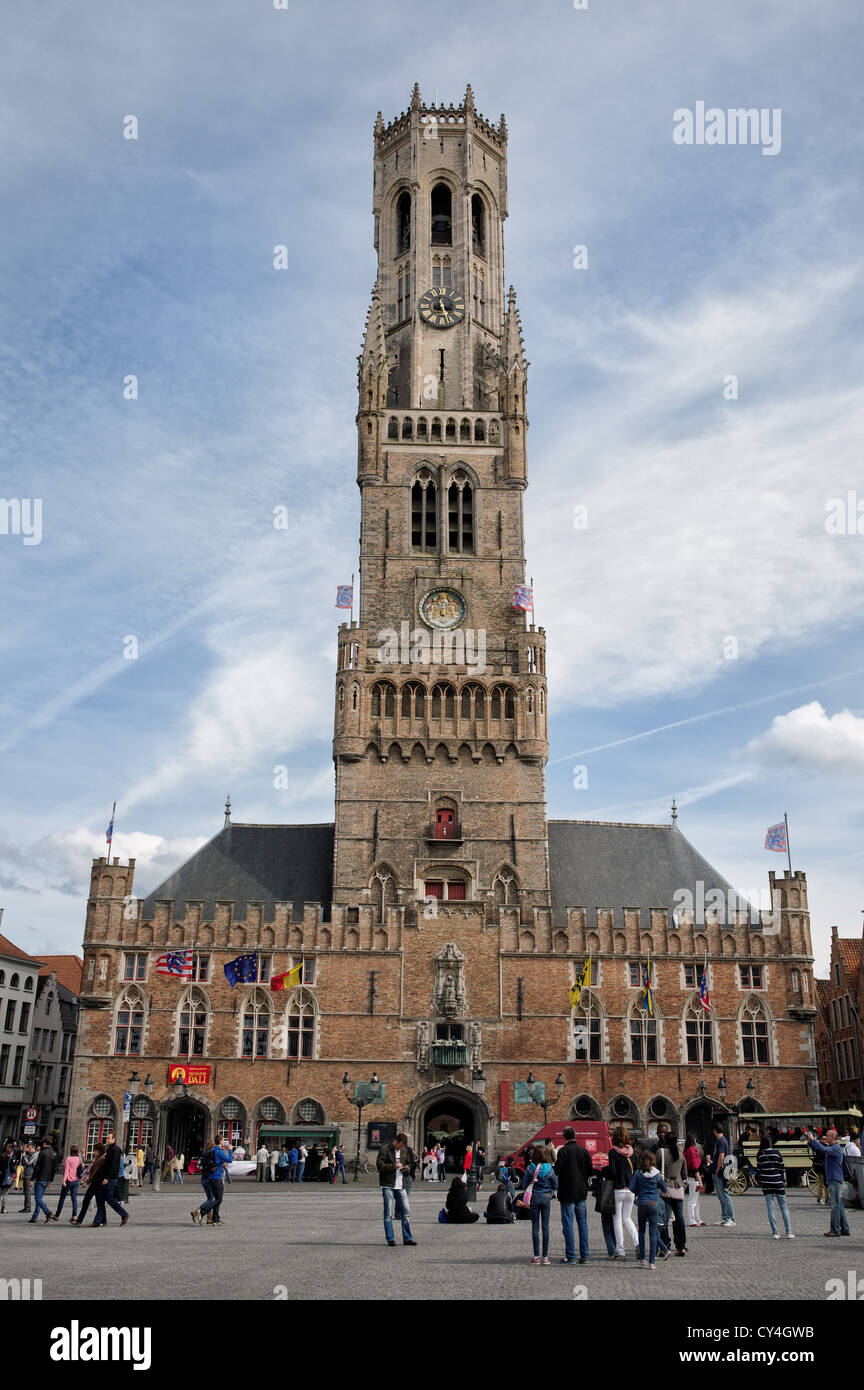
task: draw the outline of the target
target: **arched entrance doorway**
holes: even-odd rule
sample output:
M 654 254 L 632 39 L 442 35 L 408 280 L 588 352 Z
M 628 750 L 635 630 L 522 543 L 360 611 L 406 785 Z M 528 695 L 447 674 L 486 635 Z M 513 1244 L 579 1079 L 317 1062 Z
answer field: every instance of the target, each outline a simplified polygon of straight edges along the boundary
M 209 1115 L 205 1107 L 199 1102 L 187 1098 L 169 1102 L 166 1106 L 165 1131 L 165 1146 L 171 1146 L 177 1154 L 183 1153 L 187 1162 L 190 1158 L 201 1155 L 209 1129 Z
M 696 1142 L 702 1145 L 709 1158 L 713 1150 L 715 1138 L 713 1128 L 716 1119 L 724 1119 L 722 1113 L 712 1105 L 710 1101 L 705 1100 L 693 1104 L 686 1112 L 684 1119 L 684 1138 L 688 1132 L 694 1135 Z
M 491 1111 L 486 1101 L 468 1088 L 454 1082 L 428 1088 L 414 1097 L 406 1112 L 406 1129 L 417 1152 L 431 1139 L 440 1139 L 446 1153 L 448 1170 L 460 1171 L 467 1144 L 481 1144 L 486 1152 L 487 1162 L 490 1161 L 488 1139 Z

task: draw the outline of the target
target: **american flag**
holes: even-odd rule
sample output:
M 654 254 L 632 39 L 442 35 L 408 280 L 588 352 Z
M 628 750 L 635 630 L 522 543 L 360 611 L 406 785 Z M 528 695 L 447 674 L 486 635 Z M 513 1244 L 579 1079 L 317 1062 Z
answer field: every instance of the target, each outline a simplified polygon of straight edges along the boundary
M 710 997 L 706 970 L 704 967 L 700 981 L 700 1001 L 703 1008 L 710 1011 Z
M 785 852 L 787 849 L 787 838 L 785 821 L 768 828 L 766 833 L 764 849 L 779 852 Z
M 512 608 L 523 611 L 533 611 L 533 588 L 528 585 L 516 585 L 515 588 Z
M 190 949 L 186 951 L 176 951 L 163 953 L 156 958 L 155 965 L 157 973 L 174 978 L 184 980 L 193 980 L 193 953 Z

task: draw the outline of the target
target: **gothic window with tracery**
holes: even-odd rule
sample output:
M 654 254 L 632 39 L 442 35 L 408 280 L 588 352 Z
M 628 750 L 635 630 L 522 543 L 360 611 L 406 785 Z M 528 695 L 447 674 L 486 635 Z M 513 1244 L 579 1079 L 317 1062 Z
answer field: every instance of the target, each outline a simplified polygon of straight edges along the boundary
M 412 514 L 411 518 L 412 538 L 412 546 L 415 550 L 426 551 L 436 551 L 438 542 L 437 533 L 437 487 L 433 476 L 428 469 L 423 469 L 418 474 L 412 488 Z
M 467 474 L 461 468 L 453 474 L 448 491 L 448 538 L 449 550 L 453 553 L 473 552 L 474 541 L 473 486 Z

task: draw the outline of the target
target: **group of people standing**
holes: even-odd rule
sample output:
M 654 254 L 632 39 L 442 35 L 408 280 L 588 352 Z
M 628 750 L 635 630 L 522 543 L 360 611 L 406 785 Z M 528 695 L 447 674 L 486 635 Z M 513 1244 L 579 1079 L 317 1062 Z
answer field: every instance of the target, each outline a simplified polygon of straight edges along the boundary
M 262 1143 L 256 1154 L 256 1178 L 258 1182 L 299 1182 L 315 1178 L 334 1184 L 340 1175 L 343 1184 L 347 1182 L 345 1156 L 341 1145 L 323 1148 L 313 1147 L 311 1154 L 302 1140 L 268 1149 L 266 1143 Z

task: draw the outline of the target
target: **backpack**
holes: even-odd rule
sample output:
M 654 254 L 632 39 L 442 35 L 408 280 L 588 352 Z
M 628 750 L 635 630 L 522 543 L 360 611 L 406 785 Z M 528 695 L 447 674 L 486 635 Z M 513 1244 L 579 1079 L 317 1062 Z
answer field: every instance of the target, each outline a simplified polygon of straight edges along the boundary
M 201 1162 L 201 1175 L 204 1179 L 212 1177 L 216 1171 L 218 1166 L 217 1161 L 214 1155 L 215 1151 L 211 1149 L 206 1152 L 202 1157 Z
M 439 1212 L 438 1217 L 438 1222 L 442 1224 L 447 1224 L 447 1212 L 446 1208 L 442 1208 Z

